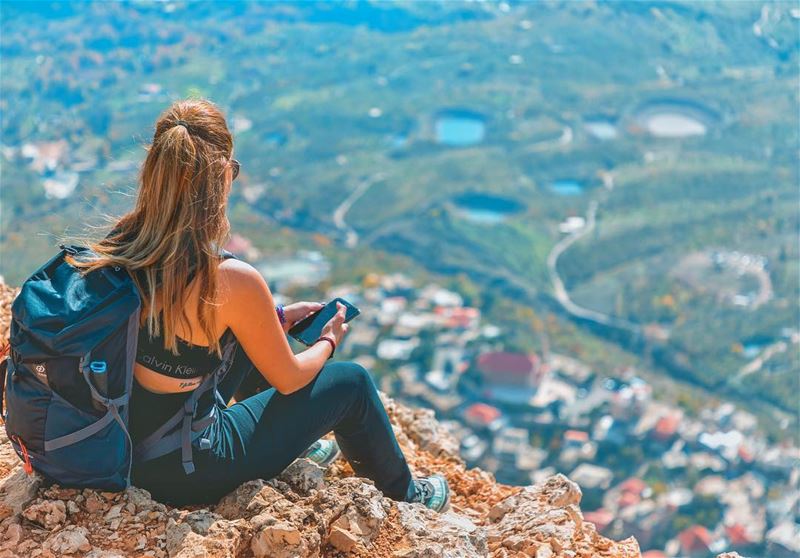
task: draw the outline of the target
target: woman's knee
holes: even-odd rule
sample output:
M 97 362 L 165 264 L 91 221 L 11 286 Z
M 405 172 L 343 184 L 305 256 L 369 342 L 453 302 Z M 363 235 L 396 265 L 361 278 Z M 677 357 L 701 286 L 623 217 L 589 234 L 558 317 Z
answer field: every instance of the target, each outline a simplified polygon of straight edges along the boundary
M 353 361 L 338 361 L 330 364 L 336 370 L 332 370 L 334 376 L 337 384 L 344 388 L 350 389 L 359 392 L 371 391 L 377 389 L 370 373 L 363 365 Z

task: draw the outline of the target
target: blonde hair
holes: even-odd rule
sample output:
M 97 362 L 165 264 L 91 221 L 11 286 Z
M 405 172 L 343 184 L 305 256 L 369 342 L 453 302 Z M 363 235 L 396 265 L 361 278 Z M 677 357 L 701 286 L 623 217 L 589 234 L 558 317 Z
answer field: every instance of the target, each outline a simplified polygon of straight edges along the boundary
M 229 240 L 230 224 L 226 215 L 227 194 L 225 181 L 226 169 L 233 152 L 233 140 L 222 111 L 211 101 L 202 98 L 177 100 L 157 118 L 152 144 L 145 147 L 147 154 L 138 177 L 139 192 L 134 209 L 120 218 L 112 232 L 102 240 L 83 242 L 98 256 L 90 259 L 65 256 L 66 261 L 86 274 L 98 268 L 111 265 L 122 266 L 129 271 L 142 300 L 146 302 L 148 334 L 152 337 L 160 334 L 155 312 L 156 288 L 160 287 L 164 330 L 164 347 L 178 356 L 176 326 L 179 318 L 190 329 L 185 307 L 191 263 L 196 263 L 195 276 L 199 281 L 201 302 L 198 314 L 201 328 L 210 341 L 209 354 L 214 352 L 221 358 L 221 348 L 217 337 L 213 295 L 216 291 L 219 248 Z

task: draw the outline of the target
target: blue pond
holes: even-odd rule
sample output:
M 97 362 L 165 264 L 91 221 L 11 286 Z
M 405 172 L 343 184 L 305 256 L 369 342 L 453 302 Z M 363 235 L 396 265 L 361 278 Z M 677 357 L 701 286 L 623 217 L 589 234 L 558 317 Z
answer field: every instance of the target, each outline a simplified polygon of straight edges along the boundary
M 485 132 L 485 122 L 480 116 L 466 113 L 444 113 L 437 117 L 435 123 L 435 131 L 436 141 L 441 144 L 453 146 L 464 146 L 477 144 L 484 140 Z
M 279 131 L 268 132 L 265 137 L 265 141 L 269 144 L 273 146 L 281 146 L 285 144 L 288 140 L 287 135 Z
M 591 135 L 600 140 L 610 140 L 616 138 L 618 135 L 618 131 L 615 125 L 608 121 L 600 120 L 595 120 L 591 121 L 587 121 L 584 126 Z
M 761 336 L 757 336 L 743 341 L 742 344 L 743 348 L 742 355 L 746 358 L 751 359 L 759 355 L 763 349 L 775 340 L 773 339 Z
M 408 142 L 408 138 L 406 134 L 397 133 L 388 137 L 387 140 L 391 147 L 396 148 L 404 147 Z
M 523 208 L 523 205 L 511 199 L 492 195 L 477 193 L 471 193 L 462 195 L 454 199 L 458 214 L 470 221 L 482 224 L 495 224 L 503 221 L 510 215 L 519 211 Z
M 743 354 L 746 358 L 751 359 L 757 356 L 761 352 L 763 345 L 751 343 L 753 344 L 747 344 L 743 346 Z
M 572 196 L 582 194 L 584 187 L 580 182 L 570 179 L 565 179 L 563 180 L 556 180 L 549 185 L 549 189 L 556 194 L 564 196 Z

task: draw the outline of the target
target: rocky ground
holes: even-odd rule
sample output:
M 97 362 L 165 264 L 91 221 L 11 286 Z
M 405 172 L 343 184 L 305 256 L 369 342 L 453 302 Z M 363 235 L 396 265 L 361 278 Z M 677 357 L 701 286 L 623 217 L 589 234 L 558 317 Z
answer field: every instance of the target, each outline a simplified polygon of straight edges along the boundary
M 580 508 L 581 491 L 576 484 L 559 474 L 536 486 L 514 487 L 496 483 L 492 475 L 479 469 L 466 469 L 458 454 L 458 444 L 436 421 L 431 410 L 410 409 L 384 396 L 396 434 L 415 475 L 441 472 L 447 476 L 453 492 L 450 512 L 438 514 L 421 505 L 398 502 L 383 497 L 370 481 L 356 477 L 344 459 L 324 470 L 307 459 L 297 460 L 276 479 L 248 481 L 211 508 L 174 508 L 154 501 L 146 491 L 133 487 L 121 493 L 70 489 L 46 485 L 36 475 L 26 476 L 4 432 L 0 428 L 0 557 L 51 558 L 82 555 L 88 558 L 137 557 L 199 558 L 204 557 L 286 557 L 337 556 L 416 558 L 492 556 L 497 557 L 640 557 L 638 543 L 632 538 L 617 543 L 598 535 L 593 524 L 584 521 Z M 17 291 L 0 284 L 0 339 L 7 340 L 10 304 Z

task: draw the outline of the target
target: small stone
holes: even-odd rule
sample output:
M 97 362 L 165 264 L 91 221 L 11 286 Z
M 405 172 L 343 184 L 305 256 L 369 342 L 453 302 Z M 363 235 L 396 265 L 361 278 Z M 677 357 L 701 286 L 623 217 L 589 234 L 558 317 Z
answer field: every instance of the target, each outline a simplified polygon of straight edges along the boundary
M 23 534 L 23 530 L 21 526 L 17 523 L 13 523 L 8 526 L 2 540 L 2 547 L 7 548 L 14 549 L 17 545 L 21 539 Z
M 48 537 L 42 545 L 44 549 L 49 550 L 57 556 L 73 554 L 79 551 L 88 552 L 92 548 L 87 538 L 88 532 L 86 528 L 77 526 L 70 525 Z
M 66 506 L 63 500 L 46 500 L 34 504 L 25 509 L 22 515 L 27 519 L 50 530 L 63 524 L 66 520 Z
M 348 531 L 337 526 L 334 526 L 331 531 L 329 538 L 330 544 L 339 551 L 347 553 L 358 543 L 358 538 Z
M 122 504 L 118 504 L 111 507 L 104 517 L 105 520 L 108 521 L 119 517 L 121 512 Z
M 19 467 L 15 472 L 10 475 L 5 477 L 0 484 L 0 515 L 12 515 L 20 512 L 30 504 L 36 497 L 39 489 L 42 483 L 42 477 L 35 473 L 30 477 Z
M 251 540 L 251 550 L 256 558 L 289 558 L 290 556 L 303 555 L 298 551 L 302 541 L 301 532 L 291 525 L 283 524 L 268 525 L 261 529 Z
M 309 491 L 321 488 L 324 484 L 323 476 L 324 474 L 324 469 L 312 461 L 306 458 L 300 458 L 291 463 L 279 476 L 279 480 L 288 483 L 294 490 L 306 495 Z
M 86 497 L 86 502 L 85 506 L 87 511 L 90 513 L 96 513 L 105 508 L 105 501 L 101 499 L 99 495 L 95 492 L 90 492 Z

